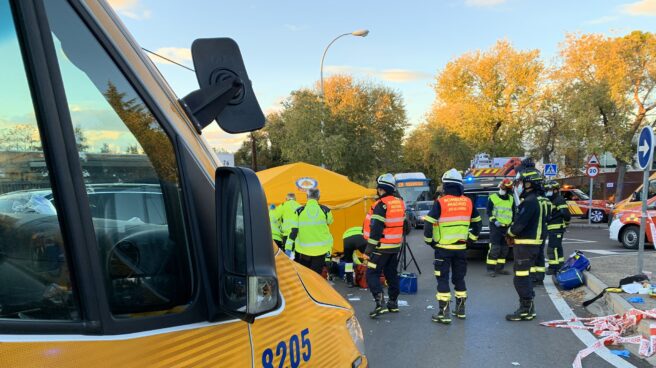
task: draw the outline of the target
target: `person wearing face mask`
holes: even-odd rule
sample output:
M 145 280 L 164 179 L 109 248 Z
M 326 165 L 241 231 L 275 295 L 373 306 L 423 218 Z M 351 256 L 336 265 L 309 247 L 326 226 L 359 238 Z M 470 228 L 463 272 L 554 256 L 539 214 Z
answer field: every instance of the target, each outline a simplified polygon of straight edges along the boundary
M 540 247 L 543 241 L 543 234 L 547 231 L 545 219 L 546 214 L 544 208 L 538 200 L 538 193 L 542 179 L 540 173 L 533 167 L 520 172 L 517 176 L 515 183 L 515 194 L 520 200 L 514 220 L 506 234 L 513 239 L 514 271 L 514 277 L 513 282 L 519 298 L 519 307 L 514 313 L 506 315 L 506 321 L 526 321 L 533 320 L 536 316 L 534 302 L 534 293 L 530 270 L 535 265 L 535 261 L 538 256 Z
M 549 238 L 547 251 L 549 267 L 547 271 L 547 275 L 553 275 L 563 266 L 564 262 L 562 243 L 563 237 L 567 227 L 567 223 L 572 219 L 566 202 L 560 194 L 559 190 L 560 186 L 558 182 L 552 180 L 546 184 L 546 194 L 552 203 L 552 211 L 551 215 L 548 219 L 548 238 Z
M 497 275 L 509 275 L 508 271 L 504 270 L 507 255 L 509 250 L 505 237 L 509 226 L 512 222 L 515 208 L 514 204 L 514 200 L 511 194 L 514 185 L 510 179 L 503 179 L 499 185 L 499 189 L 498 193 L 491 194 L 488 198 L 487 211 L 489 215 L 490 231 L 490 244 L 486 262 L 488 276 L 493 277 Z

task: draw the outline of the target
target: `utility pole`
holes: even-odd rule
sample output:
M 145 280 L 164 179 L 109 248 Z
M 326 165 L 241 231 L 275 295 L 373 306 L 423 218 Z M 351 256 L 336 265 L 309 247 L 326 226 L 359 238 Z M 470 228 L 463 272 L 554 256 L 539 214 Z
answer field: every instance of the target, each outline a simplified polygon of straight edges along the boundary
M 251 139 L 251 163 L 252 169 L 253 171 L 257 171 L 257 151 L 256 140 L 255 136 L 253 132 L 250 133 Z

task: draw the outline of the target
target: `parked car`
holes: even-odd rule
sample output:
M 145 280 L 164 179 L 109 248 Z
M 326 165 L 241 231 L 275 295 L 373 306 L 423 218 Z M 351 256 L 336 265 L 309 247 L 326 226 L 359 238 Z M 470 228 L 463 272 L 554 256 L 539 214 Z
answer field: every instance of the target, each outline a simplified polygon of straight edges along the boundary
M 432 201 L 420 201 L 412 204 L 410 208 L 412 215 L 413 222 L 410 224 L 416 229 L 424 226 L 424 218 L 428 213 L 432 207 L 434 202 Z
M 566 201 L 571 215 L 587 219 L 588 217 L 588 212 L 590 212 L 591 222 L 594 223 L 600 223 L 607 222 L 610 217 L 610 213 L 612 209 L 612 203 L 606 200 L 592 200 L 592 211 L 587 211 L 590 205 L 589 200 L 589 196 L 579 189 L 569 185 L 565 185 L 561 187 L 561 194 Z
M 640 226 L 641 206 L 633 206 L 615 211 L 609 226 L 609 236 L 611 240 L 619 241 L 625 249 L 637 249 L 639 245 Z M 647 217 L 645 237 L 645 242 L 653 244 L 656 237 L 656 197 L 652 197 L 647 202 Z

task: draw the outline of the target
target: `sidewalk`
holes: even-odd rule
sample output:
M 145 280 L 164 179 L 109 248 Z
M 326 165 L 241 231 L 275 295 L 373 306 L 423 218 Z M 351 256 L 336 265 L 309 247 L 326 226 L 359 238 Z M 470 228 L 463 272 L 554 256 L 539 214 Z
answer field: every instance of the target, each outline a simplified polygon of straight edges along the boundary
M 598 294 L 602 292 L 606 287 L 618 287 L 620 279 L 637 274 L 637 254 L 631 254 L 615 256 L 597 257 L 591 259 L 591 271 L 585 273 L 587 286 L 593 293 Z M 644 295 L 620 293 L 606 293 L 604 297 L 607 304 L 614 314 L 624 314 L 633 308 L 641 310 L 648 310 L 656 308 L 656 299 L 652 298 L 648 295 Z M 644 271 L 649 271 L 656 275 L 656 254 L 650 252 L 644 254 Z M 642 320 L 638 326 L 638 332 L 645 336 L 649 336 L 649 325 L 656 322 L 652 320 Z M 626 300 L 633 297 L 641 297 L 645 303 L 631 303 Z M 637 345 L 628 345 L 627 347 L 633 354 L 637 354 Z M 646 360 L 652 365 L 656 365 L 656 355 Z M 652 276 L 652 283 L 656 282 L 656 277 Z

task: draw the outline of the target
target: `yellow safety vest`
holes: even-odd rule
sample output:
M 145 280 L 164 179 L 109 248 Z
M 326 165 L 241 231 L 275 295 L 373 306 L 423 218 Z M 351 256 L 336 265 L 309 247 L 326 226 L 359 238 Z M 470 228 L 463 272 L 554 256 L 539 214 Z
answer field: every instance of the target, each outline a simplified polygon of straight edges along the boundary
M 271 231 L 273 240 L 282 241 L 282 232 L 280 226 L 280 220 L 278 216 L 279 214 L 277 210 L 275 209 L 271 210 L 270 208 L 269 212 Z
M 303 255 L 312 256 L 324 255 L 332 251 L 333 243 L 333 238 L 328 226 L 333 223 L 333 217 L 332 212 L 325 213 L 319 204 L 316 200 L 309 200 L 297 217 L 297 222 L 298 234 L 295 240 L 295 251 Z
M 281 229 L 283 237 L 288 237 L 290 233 L 296 217 L 296 211 L 301 205 L 294 200 L 288 200 L 279 206 L 280 210 L 282 224 L 281 225 Z
M 513 197 L 508 194 L 508 199 L 504 200 L 497 193 L 490 195 L 489 199 L 493 204 L 493 212 L 490 217 L 491 223 L 495 220 L 499 222 L 504 225 L 509 225 L 512 223 L 513 213 L 512 209 L 513 207 Z

